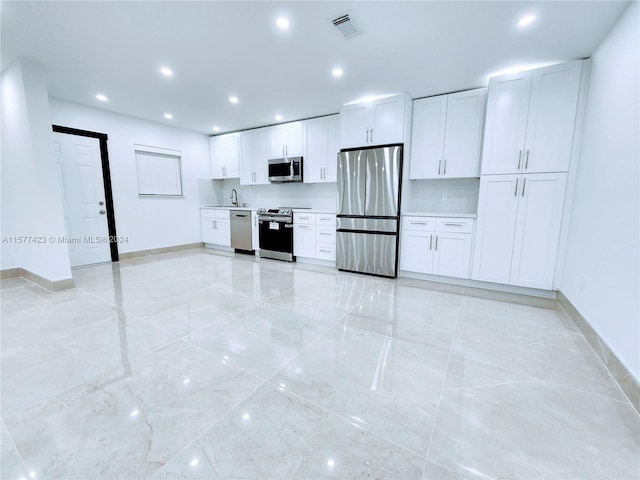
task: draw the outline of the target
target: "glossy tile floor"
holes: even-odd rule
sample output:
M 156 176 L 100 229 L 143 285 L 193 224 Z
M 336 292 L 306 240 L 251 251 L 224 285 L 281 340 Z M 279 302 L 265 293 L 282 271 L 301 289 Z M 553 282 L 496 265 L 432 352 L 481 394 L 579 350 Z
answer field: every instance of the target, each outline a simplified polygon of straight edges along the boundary
M 332 269 L 205 253 L 199 249 L 74 270 L 77 288 L 53 294 L 22 279 L 2 280 L 2 478 L 72 479 L 363 478 L 412 479 L 508 478 L 547 479 L 628 479 L 640 477 L 640 418 L 572 323 L 563 312 L 430 290 L 418 281 L 385 279 L 341 273 Z

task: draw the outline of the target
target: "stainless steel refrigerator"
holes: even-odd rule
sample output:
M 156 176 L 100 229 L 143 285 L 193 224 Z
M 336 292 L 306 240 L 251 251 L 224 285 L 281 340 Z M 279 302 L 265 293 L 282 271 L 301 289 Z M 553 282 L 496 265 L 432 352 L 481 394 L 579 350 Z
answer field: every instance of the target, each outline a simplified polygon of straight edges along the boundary
M 394 145 L 367 149 L 341 151 L 338 155 L 337 178 L 337 189 L 338 197 L 337 214 L 336 259 L 338 269 L 388 277 L 397 277 L 399 217 L 400 211 L 402 161 L 403 145 Z

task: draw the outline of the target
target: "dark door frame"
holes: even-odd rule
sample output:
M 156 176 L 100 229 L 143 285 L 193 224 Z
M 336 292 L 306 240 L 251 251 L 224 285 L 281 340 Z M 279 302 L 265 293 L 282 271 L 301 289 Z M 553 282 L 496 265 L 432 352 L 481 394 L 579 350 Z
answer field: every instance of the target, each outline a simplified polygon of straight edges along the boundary
M 110 169 L 107 144 L 108 135 L 106 134 L 78 129 L 56 125 L 52 125 L 53 132 L 95 138 L 99 140 L 102 169 L 102 175 L 105 194 L 105 202 L 107 217 L 111 258 L 112 262 L 118 262 L 119 258 L 115 220 Z

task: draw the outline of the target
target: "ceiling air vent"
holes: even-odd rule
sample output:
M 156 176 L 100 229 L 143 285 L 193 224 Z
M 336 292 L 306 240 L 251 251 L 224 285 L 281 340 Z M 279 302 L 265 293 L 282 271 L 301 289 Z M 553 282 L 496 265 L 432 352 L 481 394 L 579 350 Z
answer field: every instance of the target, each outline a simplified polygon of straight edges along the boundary
M 345 37 L 343 38 L 349 39 L 360 34 L 364 33 L 354 19 L 349 10 L 340 14 L 329 19 L 333 26 Z

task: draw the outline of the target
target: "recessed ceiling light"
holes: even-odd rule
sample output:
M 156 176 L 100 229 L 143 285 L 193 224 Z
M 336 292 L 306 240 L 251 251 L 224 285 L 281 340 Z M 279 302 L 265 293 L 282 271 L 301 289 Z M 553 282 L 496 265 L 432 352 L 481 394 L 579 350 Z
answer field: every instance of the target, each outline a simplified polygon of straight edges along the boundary
M 217 132 L 220 131 L 220 127 L 216 126 L 214 126 L 213 129 L 213 131 Z
M 524 27 L 531 24 L 532 23 L 536 20 L 536 16 L 531 14 L 529 15 L 523 16 L 518 22 L 518 27 Z
M 276 20 L 276 25 L 281 29 L 287 29 L 289 26 L 289 21 L 287 18 L 281 17 Z
M 97 94 L 95 98 L 103 102 L 107 102 L 108 100 L 108 99 L 105 95 L 101 94 Z
M 283 119 L 282 115 L 278 114 L 275 115 L 275 120 L 280 121 Z
M 230 96 L 229 99 L 230 102 L 234 104 L 237 104 L 239 101 L 238 97 L 234 96 Z
M 164 116 L 166 119 L 173 119 L 173 118 L 172 114 L 168 113 L 165 113 Z
M 335 77 L 341 77 L 343 74 L 343 70 L 340 68 L 334 68 L 332 71 L 332 75 Z
M 170 68 L 166 67 L 162 67 L 161 70 L 160 70 L 163 75 L 167 76 L 171 76 L 173 75 L 173 71 Z

